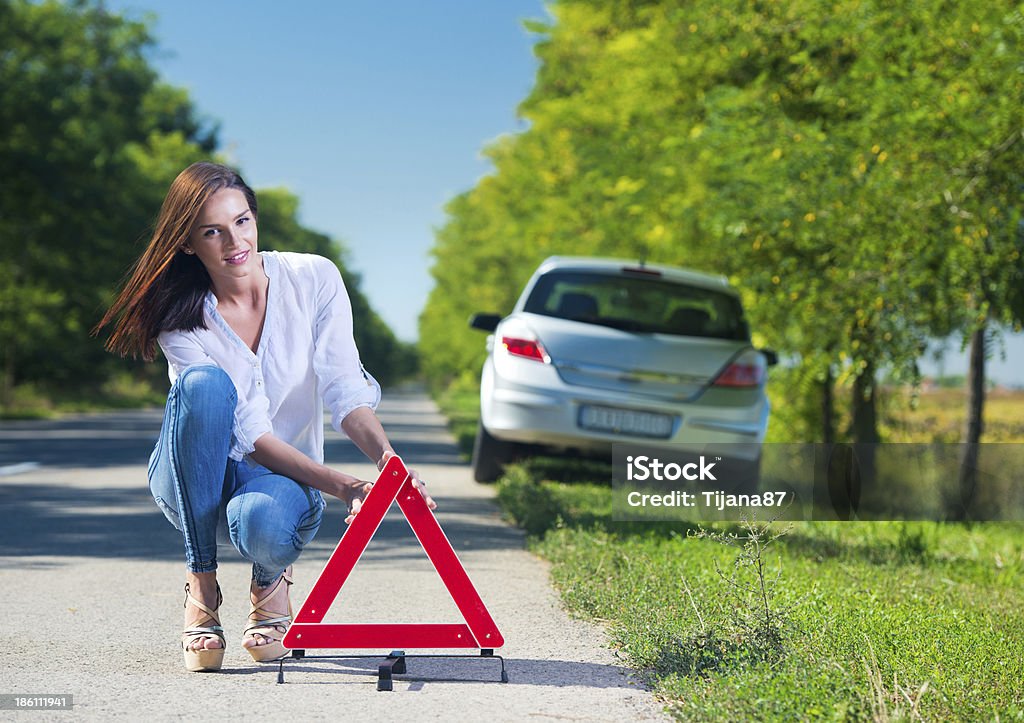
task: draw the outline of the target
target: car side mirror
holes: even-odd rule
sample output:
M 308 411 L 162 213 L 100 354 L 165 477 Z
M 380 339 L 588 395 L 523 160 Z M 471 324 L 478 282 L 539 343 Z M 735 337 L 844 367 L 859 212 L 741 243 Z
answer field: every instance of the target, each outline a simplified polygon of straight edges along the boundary
M 760 349 L 759 351 L 765 356 L 767 364 L 769 367 L 777 365 L 779 360 L 778 355 L 774 350 L 768 349 Z
M 469 319 L 469 327 L 488 332 L 494 332 L 502 318 L 499 314 L 476 313 Z

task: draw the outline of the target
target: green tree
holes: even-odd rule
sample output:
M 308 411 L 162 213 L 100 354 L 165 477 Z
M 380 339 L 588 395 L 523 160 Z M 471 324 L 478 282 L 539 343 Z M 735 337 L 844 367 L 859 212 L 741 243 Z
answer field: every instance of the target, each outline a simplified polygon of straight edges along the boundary
M 1019 6 L 1011 12 L 997 7 L 963 17 L 955 32 L 943 39 L 958 59 L 957 74 L 948 81 L 936 110 L 942 121 L 954 130 L 940 134 L 934 153 L 945 171 L 939 222 L 949 242 L 948 273 L 952 287 L 961 298 L 958 324 L 970 346 L 967 407 L 958 490 L 948 507 L 952 517 L 968 517 L 975 492 L 986 390 L 985 366 L 990 344 L 1004 327 L 1019 330 L 1024 319 L 1024 229 L 1021 218 L 1024 195 L 1024 69 L 1019 62 L 1024 50 L 1024 14 Z
M 430 362 L 429 377 L 436 382 L 475 372 L 484 352 L 478 336 L 462 327 L 472 305 L 505 312 L 532 266 L 551 252 L 634 256 L 727 274 L 743 291 L 757 341 L 777 348 L 799 361 L 789 403 L 799 407 L 816 387 L 821 395 L 820 432 L 807 426 L 800 436 L 829 438 L 839 433 L 832 417 L 832 387 L 838 383 L 852 389 L 852 420 L 846 433 L 859 441 L 876 441 L 875 377 L 883 369 L 895 379 L 917 380 L 916 362 L 929 336 L 943 336 L 971 320 L 963 294 L 979 286 L 978 264 L 957 251 L 947 186 L 965 167 L 1020 128 L 1018 15 L 998 5 L 972 2 L 949 5 L 938 0 L 897 4 L 844 0 L 827 6 L 808 0 L 784 3 L 564 0 L 553 5 L 554 25 L 529 24 L 542 37 L 536 51 L 542 62 L 535 87 L 520 109 L 531 128 L 488 149 L 495 171 L 449 205 L 449 221 L 438 233 L 433 273 L 437 282 L 422 318 L 422 332 L 451 329 L 447 349 Z M 982 267 L 1003 273 L 997 305 L 1006 312 L 1020 265 L 1009 240 L 981 250 Z M 1006 209 L 1001 239 L 1015 239 L 1013 180 L 1001 184 L 996 208 Z M 1013 153 L 1000 156 L 1013 169 Z
M 162 85 L 145 57 L 153 42 L 145 26 L 111 14 L 98 4 L 4 0 L 0 5 L 0 84 L 5 90 L 0 109 L 0 177 L 5 178 L 0 199 L 0 351 L 2 358 L 2 404 L 17 381 L 35 380 L 53 386 L 73 387 L 95 381 L 116 364 L 87 333 L 121 272 L 139 252 L 131 242 L 147 224 L 163 190 L 182 166 L 210 152 L 216 144 L 215 129 L 201 122 L 184 92 Z

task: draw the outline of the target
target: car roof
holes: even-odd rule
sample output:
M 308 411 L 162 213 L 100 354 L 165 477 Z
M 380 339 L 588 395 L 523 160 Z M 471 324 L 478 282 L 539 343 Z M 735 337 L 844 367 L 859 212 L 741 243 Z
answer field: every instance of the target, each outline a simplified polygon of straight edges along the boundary
M 637 270 L 659 271 L 664 279 L 686 283 L 738 295 L 725 276 L 709 274 L 679 267 L 645 263 L 636 260 L 600 257 L 568 256 L 553 256 L 544 260 L 538 268 L 535 276 L 555 270 L 595 271 L 601 273 L 621 273 L 624 268 Z

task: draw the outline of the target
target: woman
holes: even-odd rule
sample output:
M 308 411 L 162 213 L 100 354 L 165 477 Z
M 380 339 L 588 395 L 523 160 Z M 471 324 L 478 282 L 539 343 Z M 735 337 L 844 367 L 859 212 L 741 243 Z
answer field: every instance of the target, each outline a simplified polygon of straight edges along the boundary
M 380 398 L 379 384 L 362 368 L 352 334 L 351 304 L 336 265 L 327 259 L 309 254 L 258 252 L 256 196 L 237 173 L 223 166 L 206 162 L 190 165 L 174 180 L 163 203 L 152 238 L 120 294 L 96 329 L 115 324 L 107 349 L 153 361 L 158 343 L 169 363 L 170 389 L 161 433 L 149 463 L 149 483 L 157 505 L 184 536 L 186 561 L 184 655 L 188 671 L 220 669 L 226 641 L 217 614 L 222 598 L 216 579 L 218 527 L 253 565 L 250 616 L 242 644 L 257 662 L 284 656 L 281 640 L 291 620 L 290 567 L 317 531 L 324 506 L 323 492 L 347 503 L 350 523 L 372 484 L 323 466 L 323 410 L 326 403 L 334 428 L 345 433 L 380 469 L 394 452 L 374 412 Z M 436 507 L 413 472 L 413 482 L 432 509 Z

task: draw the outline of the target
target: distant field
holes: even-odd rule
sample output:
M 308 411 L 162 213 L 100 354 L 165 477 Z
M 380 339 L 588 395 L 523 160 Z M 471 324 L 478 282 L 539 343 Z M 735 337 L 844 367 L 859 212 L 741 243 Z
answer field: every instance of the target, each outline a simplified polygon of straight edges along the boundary
M 922 393 L 918 396 L 916 409 L 912 408 L 913 394 L 908 390 L 887 390 L 883 396 L 882 431 L 886 441 L 901 442 L 960 442 L 966 415 L 966 392 L 962 389 L 940 389 Z M 982 442 L 1024 442 L 1024 391 L 997 389 L 988 392 L 984 409 L 984 429 Z

